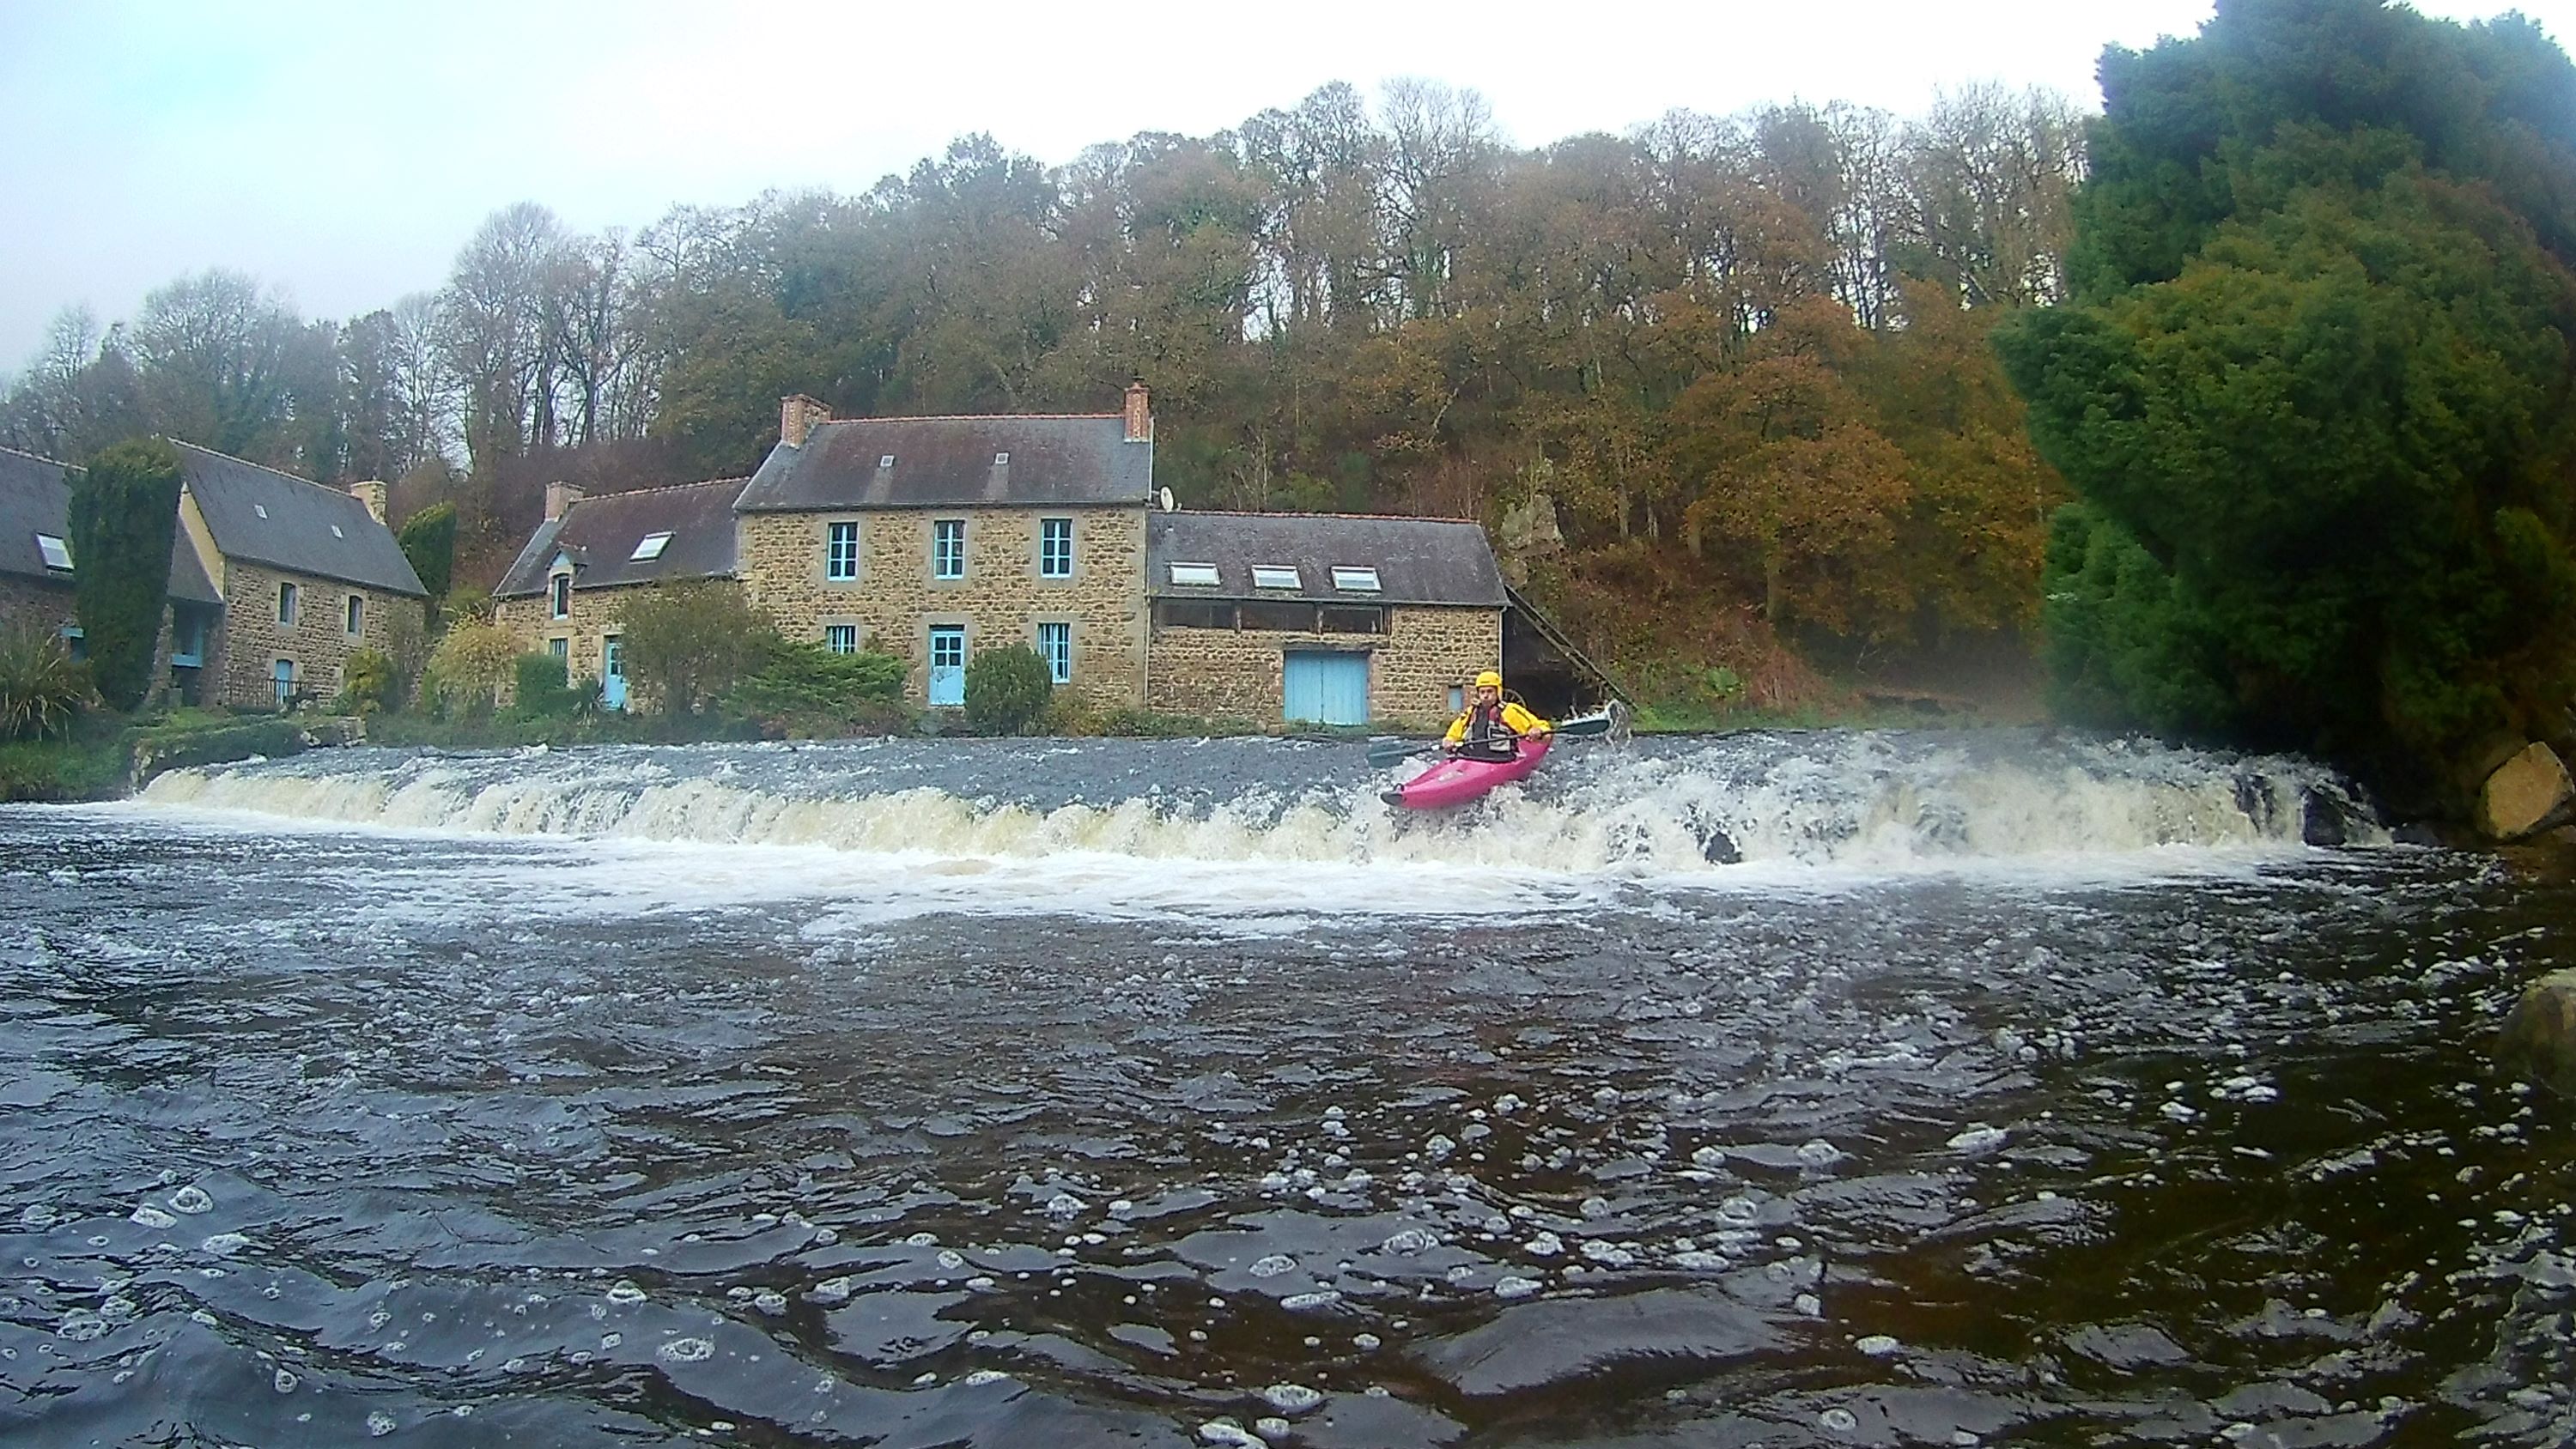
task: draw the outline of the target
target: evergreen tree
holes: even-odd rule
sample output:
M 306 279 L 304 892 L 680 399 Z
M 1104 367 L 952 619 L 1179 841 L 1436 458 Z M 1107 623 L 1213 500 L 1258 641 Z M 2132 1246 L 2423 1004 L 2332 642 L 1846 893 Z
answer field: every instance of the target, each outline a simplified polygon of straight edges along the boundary
M 2062 705 L 2081 718 L 2317 749 L 2405 786 L 2438 786 L 2448 757 L 2502 731 L 2545 733 L 2561 724 L 2576 647 L 2567 541 L 2576 518 L 2576 418 L 2568 408 L 2576 317 L 2576 67 L 2518 16 L 2467 29 L 2367 0 L 2226 0 L 2198 38 L 2104 56 L 2105 115 L 2093 128 L 2094 177 L 2078 199 L 2070 303 L 2017 317 L 1997 334 L 2008 373 L 2029 402 L 2032 439 L 2083 499 L 2057 522 L 2043 588 Z
M 75 566 L 75 608 L 99 695 L 112 708 L 131 712 L 148 695 L 165 609 L 181 477 L 176 451 L 160 439 L 135 439 L 102 449 L 85 470 L 72 471 L 69 526 Z
M 412 514 L 397 532 L 398 543 L 432 600 L 444 599 L 450 587 L 458 523 L 454 504 L 440 501 Z

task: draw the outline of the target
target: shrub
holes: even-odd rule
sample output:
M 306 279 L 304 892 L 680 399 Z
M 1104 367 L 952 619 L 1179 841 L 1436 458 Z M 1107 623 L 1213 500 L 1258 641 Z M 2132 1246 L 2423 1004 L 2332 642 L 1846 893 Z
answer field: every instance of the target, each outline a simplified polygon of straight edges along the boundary
M 476 714 L 488 713 L 503 685 L 510 681 L 518 651 L 515 639 L 506 631 L 488 624 L 460 623 L 448 631 L 432 653 L 424 677 L 424 691 L 433 710 L 443 714 L 460 708 Z
M 665 713 L 693 714 L 702 702 L 723 696 L 746 676 L 761 667 L 782 644 L 769 618 L 750 604 L 738 584 L 725 580 L 688 580 L 655 584 L 641 590 L 623 613 L 624 660 L 628 678 L 658 700 Z
M 335 706 L 336 712 L 364 716 L 384 712 L 399 706 L 401 693 L 398 669 L 395 660 L 385 652 L 364 648 L 352 651 L 345 662 L 343 691 Z
M 89 671 L 83 664 L 71 659 L 59 635 L 15 627 L 0 637 L 0 739 L 41 739 L 66 733 L 81 710 L 95 701 Z
M 596 698 L 595 691 L 573 687 L 569 679 L 567 660 L 548 652 L 519 654 L 514 662 L 514 714 L 527 720 L 570 717 Z
M 835 653 L 816 642 L 780 642 L 758 669 L 740 681 L 727 695 L 728 704 L 745 714 L 777 726 L 782 733 L 825 734 L 892 727 L 901 718 L 900 699 L 908 667 L 902 658 L 875 652 Z
M 1033 648 L 1025 644 L 977 651 L 966 671 L 964 707 L 966 719 L 976 730 L 993 734 L 1018 734 L 1038 719 L 1048 706 L 1053 687 L 1049 667 Z

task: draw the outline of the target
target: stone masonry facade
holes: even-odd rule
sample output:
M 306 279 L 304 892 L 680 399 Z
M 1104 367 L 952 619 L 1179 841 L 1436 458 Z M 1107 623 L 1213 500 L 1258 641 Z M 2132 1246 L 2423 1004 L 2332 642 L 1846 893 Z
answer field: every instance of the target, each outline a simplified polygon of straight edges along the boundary
M 248 708 L 275 708 L 274 666 L 281 659 L 292 662 L 295 692 L 326 702 L 340 691 L 348 655 L 362 648 L 391 652 L 393 610 L 422 610 L 422 600 L 396 593 L 239 561 L 226 561 L 221 586 L 226 606 L 210 641 L 206 703 Z M 290 624 L 279 620 L 280 584 L 297 586 L 296 618 Z M 360 629 L 354 634 L 345 628 L 350 599 L 360 600 Z
M 854 625 L 861 648 L 874 647 L 909 661 L 906 696 L 916 706 L 927 701 L 929 631 L 933 625 L 964 625 L 968 655 L 1014 644 L 1036 646 L 1039 623 L 1071 624 L 1072 668 L 1068 688 L 1102 707 L 1133 706 L 1144 700 L 1146 676 L 1145 531 L 1142 508 L 1089 506 L 1053 508 L 991 507 L 871 509 L 842 512 L 745 513 L 738 517 L 738 573 L 751 597 L 790 639 L 822 640 L 827 626 Z M 1041 519 L 1073 519 L 1073 570 L 1065 580 L 1040 577 Z M 965 576 L 952 581 L 933 577 L 933 525 L 942 518 L 965 521 Z M 859 525 L 859 577 L 837 582 L 825 578 L 828 525 L 839 522 Z
M 566 641 L 567 678 L 574 684 L 601 679 L 605 670 L 605 640 L 622 635 L 622 610 L 637 586 L 584 590 L 576 587 L 569 593 L 567 618 L 551 618 L 550 594 L 498 599 L 493 621 L 518 639 L 523 652 L 550 653 L 552 640 Z
M 74 619 L 73 590 L 67 586 L 52 586 L 15 575 L 0 576 L 0 623 L 13 630 L 22 628 L 44 633 L 57 633 Z
M 1502 650 L 1502 613 L 1495 608 L 1400 606 L 1389 608 L 1386 635 L 1160 627 L 1152 635 L 1148 708 L 1207 717 L 1275 721 L 1284 716 L 1285 654 L 1293 649 L 1367 653 L 1370 657 L 1369 709 L 1372 720 L 1423 727 L 1445 723 L 1451 716 L 1451 689 L 1466 685 L 1479 670 L 1495 667 Z

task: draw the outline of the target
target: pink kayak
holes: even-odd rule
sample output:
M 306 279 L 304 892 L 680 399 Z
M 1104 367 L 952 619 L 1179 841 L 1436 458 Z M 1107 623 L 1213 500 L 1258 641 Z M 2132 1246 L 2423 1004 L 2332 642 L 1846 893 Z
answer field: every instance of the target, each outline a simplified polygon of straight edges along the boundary
M 1455 757 L 1444 759 L 1395 790 L 1383 792 L 1381 797 L 1394 806 L 1411 809 L 1435 809 L 1466 803 L 1503 784 L 1520 780 L 1531 774 L 1546 757 L 1550 741 L 1547 734 L 1534 734 L 1519 739 L 1513 759 L 1497 761 Z

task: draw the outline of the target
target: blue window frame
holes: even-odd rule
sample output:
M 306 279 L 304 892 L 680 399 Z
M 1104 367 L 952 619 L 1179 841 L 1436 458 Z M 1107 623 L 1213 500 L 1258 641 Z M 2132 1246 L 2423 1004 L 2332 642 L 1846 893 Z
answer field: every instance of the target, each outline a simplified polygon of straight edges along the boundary
M 1069 518 L 1045 518 L 1040 522 L 1040 575 L 1044 578 L 1060 579 L 1071 578 L 1073 571 L 1073 520 Z
M 1036 625 L 1038 652 L 1047 663 L 1052 682 L 1059 685 L 1069 682 L 1072 676 L 1071 625 L 1067 622 L 1042 622 Z
M 963 579 L 966 570 L 965 521 L 961 519 L 942 519 L 933 522 L 933 577 L 944 580 Z
M 856 521 L 828 523 L 825 566 L 825 578 L 830 581 L 852 581 L 859 577 L 859 526 Z
M 283 709 L 289 705 L 295 692 L 296 674 L 296 664 L 290 659 L 279 658 L 273 661 L 272 676 L 275 702 L 278 708 Z
M 857 626 L 850 624 L 825 625 L 824 633 L 827 650 L 836 654 L 855 654 L 858 650 Z

